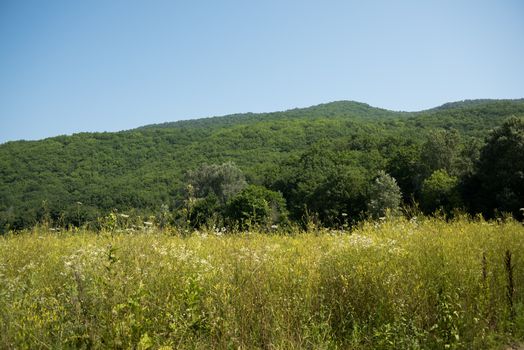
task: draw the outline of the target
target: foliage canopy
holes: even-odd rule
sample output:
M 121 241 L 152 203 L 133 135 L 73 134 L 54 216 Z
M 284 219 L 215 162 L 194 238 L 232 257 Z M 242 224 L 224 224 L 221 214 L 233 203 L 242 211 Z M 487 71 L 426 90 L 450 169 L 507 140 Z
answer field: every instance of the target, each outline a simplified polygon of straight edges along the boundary
M 302 221 L 307 213 L 316 215 L 324 225 L 339 226 L 343 213 L 355 222 L 368 210 L 369 194 L 367 190 L 378 172 L 383 170 L 395 179 L 401 191 L 403 204 L 425 201 L 421 195 L 424 181 L 436 171 L 443 170 L 457 178 L 461 199 L 472 213 L 480 212 L 492 216 L 497 211 L 510 211 L 517 215 L 523 204 L 522 117 L 524 113 L 524 100 L 479 100 L 449 104 L 430 110 L 410 113 L 390 111 L 351 101 L 343 101 L 281 112 L 257 114 L 250 113 L 148 126 L 132 130 L 114 133 L 83 133 L 40 140 L 10 142 L 0 145 L 0 232 L 28 227 L 45 220 L 55 225 L 96 226 L 99 218 L 113 211 L 147 218 L 160 212 L 163 205 L 171 209 L 175 217 L 187 202 L 187 185 L 192 183 L 195 198 L 209 198 L 204 206 L 215 212 L 210 195 L 214 195 L 219 207 L 223 206 L 248 184 L 255 184 L 283 194 L 291 220 Z M 516 117 L 504 125 L 504 121 L 512 115 Z

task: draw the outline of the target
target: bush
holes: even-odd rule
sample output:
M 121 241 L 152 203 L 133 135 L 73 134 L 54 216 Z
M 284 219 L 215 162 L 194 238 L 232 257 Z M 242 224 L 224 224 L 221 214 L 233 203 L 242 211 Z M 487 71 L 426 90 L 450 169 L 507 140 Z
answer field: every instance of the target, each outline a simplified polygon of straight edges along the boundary
M 203 198 L 211 195 L 215 195 L 222 205 L 226 203 L 226 202 L 240 191 L 247 186 L 247 184 L 243 173 L 233 162 L 228 162 L 220 165 L 215 164 L 211 165 L 204 164 L 199 168 L 188 173 L 188 181 L 194 189 L 194 194 L 196 198 Z
M 368 212 L 374 219 L 385 216 L 388 211 L 393 214 L 397 213 L 399 208 L 402 196 L 401 191 L 395 179 L 383 171 L 380 172 L 371 185 L 369 191 Z
M 221 206 L 217 197 L 213 194 L 206 197 L 202 198 L 195 199 L 193 203 L 188 215 L 189 223 L 193 228 L 199 228 L 209 224 L 213 221 L 217 221 L 221 213 Z
M 287 220 L 287 213 L 284 199 L 279 192 L 272 191 L 260 186 L 250 185 L 230 200 L 227 206 L 226 215 L 229 221 L 234 225 L 244 228 L 254 224 L 268 227 L 275 224 L 281 224 Z
M 437 170 L 428 178 L 423 182 L 421 194 L 422 200 L 422 209 L 427 213 L 432 213 L 438 210 L 443 210 L 444 212 L 449 214 L 455 208 L 460 207 L 460 196 L 457 188 L 458 182 L 457 178 L 449 175 L 445 170 Z

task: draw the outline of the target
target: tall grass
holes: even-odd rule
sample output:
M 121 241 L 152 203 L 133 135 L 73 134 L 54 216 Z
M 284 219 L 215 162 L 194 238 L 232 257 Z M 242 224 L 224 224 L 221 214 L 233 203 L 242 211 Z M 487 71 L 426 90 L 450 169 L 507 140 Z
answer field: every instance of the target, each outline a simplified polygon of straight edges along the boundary
M 268 235 L 255 232 L 235 235 L 195 234 L 185 237 L 157 232 L 126 234 L 79 232 L 51 233 L 38 227 L 30 232 L 0 237 L 0 348 L 52 349 L 69 348 L 207 349 L 252 348 L 275 349 L 476 349 L 495 348 L 524 338 L 524 230 L 521 223 L 472 221 L 464 219 L 448 222 L 436 219 L 400 220 L 365 224 L 351 232 L 325 231 L 287 235 Z

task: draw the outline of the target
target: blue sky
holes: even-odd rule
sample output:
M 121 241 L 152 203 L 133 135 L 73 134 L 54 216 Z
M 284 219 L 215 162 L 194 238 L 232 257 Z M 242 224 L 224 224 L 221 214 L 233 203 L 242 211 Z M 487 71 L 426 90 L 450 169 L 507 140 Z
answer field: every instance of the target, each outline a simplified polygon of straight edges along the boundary
M 393 110 L 421 110 L 456 100 L 480 98 L 524 98 L 524 2 L 519 0 L 349 1 L 223 0 L 145 1 L 52 1 L 0 0 L 0 142 L 22 139 L 36 139 L 85 131 L 116 131 L 153 123 L 242 112 L 258 112 L 282 110 L 338 100 L 354 100 Z

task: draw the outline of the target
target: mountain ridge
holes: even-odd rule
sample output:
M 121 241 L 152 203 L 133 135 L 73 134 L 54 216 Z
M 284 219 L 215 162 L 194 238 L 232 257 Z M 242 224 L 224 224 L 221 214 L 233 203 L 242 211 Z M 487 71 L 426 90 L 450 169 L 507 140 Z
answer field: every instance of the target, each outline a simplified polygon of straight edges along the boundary
M 310 112 L 319 112 L 326 108 L 335 107 L 346 107 L 351 106 L 350 113 L 354 114 L 353 117 L 361 117 L 355 113 L 367 112 L 368 113 L 376 113 L 380 116 L 414 116 L 448 110 L 455 110 L 480 106 L 492 103 L 506 102 L 513 103 L 524 103 L 524 98 L 516 99 L 468 99 L 452 102 L 448 102 L 438 106 L 418 111 L 413 111 L 391 110 L 379 107 L 372 106 L 366 103 L 352 100 L 340 100 L 317 104 L 306 107 L 297 107 L 284 110 L 269 112 L 245 112 L 214 116 L 202 117 L 142 125 L 134 128 L 126 129 L 115 131 L 82 131 L 69 134 L 61 134 L 40 139 L 30 140 L 23 139 L 6 141 L 0 144 L 0 146 L 10 143 L 17 142 L 36 142 L 59 137 L 69 137 L 82 134 L 101 134 L 124 133 L 139 131 L 150 131 L 154 129 L 191 127 L 200 126 L 209 126 L 209 124 L 215 124 L 226 127 L 239 122 L 255 122 L 265 118 L 269 121 L 277 119 L 278 117 L 287 113 L 292 113 L 297 114 L 297 118 L 303 117 Z
M 351 100 L 340 100 L 317 104 L 306 107 L 297 107 L 284 110 L 269 112 L 248 112 L 198 118 L 159 123 L 149 124 L 124 131 L 171 127 L 175 127 L 188 124 L 205 122 L 222 118 L 231 119 L 237 119 L 245 117 L 257 118 L 279 115 L 291 112 L 298 113 L 306 113 L 317 110 L 320 110 L 325 107 L 342 106 L 358 107 L 361 111 L 366 110 L 370 112 L 389 113 L 393 114 L 397 116 L 402 115 L 414 115 L 443 110 L 455 109 L 467 107 L 475 107 L 490 103 L 501 102 L 511 102 L 524 103 L 524 98 L 518 99 L 467 99 L 458 101 L 448 102 L 438 106 L 418 111 L 414 111 L 392 110 L 375 106 L 362 102 Z M 352 112 L 356 111 L 353 107 Z

